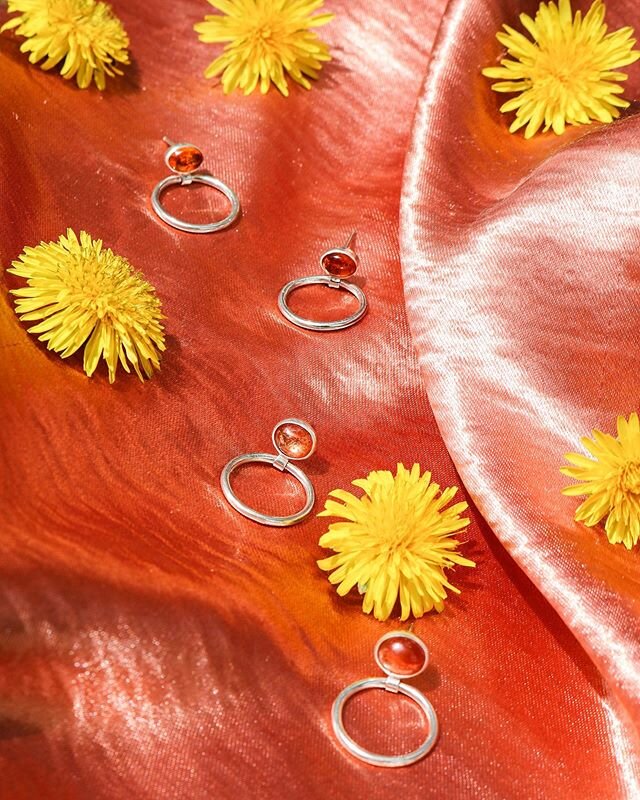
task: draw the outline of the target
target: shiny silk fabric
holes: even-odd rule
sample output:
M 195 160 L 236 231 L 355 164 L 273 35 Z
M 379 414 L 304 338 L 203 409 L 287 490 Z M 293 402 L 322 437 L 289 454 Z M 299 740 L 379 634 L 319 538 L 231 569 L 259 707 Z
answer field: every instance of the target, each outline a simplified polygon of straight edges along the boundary
M 499 54 L 493 35 L 503 20 L 514 21 L 519 4 L 505 0 L 454 2 L 445 13 L 444 0 L 331 0 L 337 17 L 323 32 L 335 56 L 311 92 L 226 97 L 200 75 L 214 54 L 191 30 L 209 7 L 198 0 L 114 0 L 132 41 L 133 65 L 101 95 L 29 66 L 11 34 L 0 37 L 0 255 L 5 266 L 28 244 L 54 239 L 69 226 L 90 231 L 144 272 L 163 300 L 168 338 L 161 372 L 146 384 L 122 373 L 111 387 L 103 370 L 88 380 L 78 358 L 63 362 L 26 333 L 6 292 L 16 281 L 5 273 L 0 315 L 1 578 L 0 593 L 0 800 L 220 800 L 288 798 L 545 798 L 638 798 L 638 557 L 571 523 L 573 500 L 559 497 L 561 456 L 590 425 L 610 427 L 616 413 L 637 409 L 636 371 L 637 125 L 633 114 L 605 129 L 595 127 L 529 142 L 509 136 L 479 67 Z M 443 485 L 466 483 L 472 521 L 462 549 L 478 566 L 452 575 L 462 594 L 414 626 L 431 650 L 432 664 L 416 684 L 429 695 L 441 720 L 441 738 L 429 758 L 409 768 L 383 771 L 356 761 L 338 746 L 330 729 L 330 704 L 347 683 L 377 673 L 371 647 L 398 622 L 381 623 L 361 613 L 359 597 L 339 599 L 315 564 L 326 521 L 312 517 L 292 529 L 266 529 L 235 514 L 220 495 L 219 472 L 228 459 L 243 452 L 269 450 L 272 425 L 285 416 L 302 416 L 317 427 L 319 450 L 306 466 L 320 498 L 372 470 L 419 462 Z M 211 236 L 190 236 L 163 225 L 150 210 L 149 193 L 163 175 L 163 134 L 202 146 L 210 169 L 239 192 L 244 215 L 233 229 Z M 277 293 L 285 281 L 316 272 L 319 255 L 355 230 L 370 314 L 350 330 L 322 335 L 292 328 L 277 312 Z M 346 718 L 352 732 L 365 746 L 390 753 L 418 745 L 423 729 L 412 705 L 379 691 L 353 700 Z M 297 488 L 280 474 L 255 467 L 238 476 L 238 493 L 267 512 L 288 513 L 299 499 Z M 215 193 L 194 188 L 167 194 L 170 210 L 204 220 L 215 203 Z M 339 314 L 350 308 L 348 298 L 312 291 L 295 299 L 301 310 Z M 640 26 L 640 14 L 630 1 L 610 4 L 613 19 Z M 639 93 L 638 68 L 628 90 Z
M 587 652 L 607 687 L 599 703 L 607 719 L 613 760 L 618 764 L 620 794 L 640 798 L 640 553 L 609 545 L 602 529 L 590 530 L 573 522 L 576 500 L 559 494 L 568 481 L 557 472 L 566 452 L 580 449 L 579 439 L 595 428 L 614 433 L 616 416 L 638 410 L 639 244 L 640 121 L 637 101 L 615 125 L 579 127 L 563 137 L 543 136 L 529 142 L 507 133 L 507 125 L 477 68 L 498 58 L 501 47 L 489 35 L 504 21 L 516 20 L 518 11 L 534 11 L 536 4 L 504 0 L 452 1 L 447 10 L 420 99 L 407 161 L 402 202 L 402 256 L 410 326 L 432 407 L 445 443 L 471 497 L 505 549 L 548 600 Z M 628 25 L 640 30 L 640 6 L 630 1 L 608 3 L 607 21 L 612 29 Z M 630 67 L 625 97 L 640 98 L 640 68 Z M 604 796 L 618 796 L 612 787 Z

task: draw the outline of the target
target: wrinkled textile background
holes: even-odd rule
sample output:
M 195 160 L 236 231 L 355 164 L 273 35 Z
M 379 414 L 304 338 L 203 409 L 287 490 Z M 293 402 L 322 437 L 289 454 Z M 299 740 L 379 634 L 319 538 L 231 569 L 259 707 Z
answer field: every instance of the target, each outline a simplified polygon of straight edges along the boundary
M 518 6 L 505 0 L 454 2 L 443 18 L 444 2 L 331 0 L 337 19 L 323 31 L 336 55 L 311 93 L 226 98 L 200 75 L 214 51 L 197 42 L 191 27 L 208 8 L 197 0 L 113 2 L 130 33 L 135 64 L 103 94 L 83 91 L 27 65 L 11 35 L 0 37 L 0 255 L 5 266 L 25 245 L 55 238 L 69 226 L 87 229 L 142 270 L 163 298 L 169 344 L 161 372 L 145 385 L 123 374 L 111 388 L 103 371 L 89 381 L 76 360 L 65 364 L 26 335 L 5 292 L 0 307 L 2 582 L 0 589 L 0 800 L 308 798 L 636 798 L 638 558 L 571 523 L 571 500 L 559 498 L 558 460 L 579 433 L 637 405 L 635 345 L 638 151 L 634 115 L 612 127 L 530 144 L 509 136 L 477 68 L 497 55 L 493 32 Z M 361 615 L 357 597 L 339 600 L 315 564 L 326 523 L 313 517 L 291 530 L 263 529 L 232 512 L 222 499 L 217 478 L 224 463 L 238 453 L 269 448 L 271 427 L 284 416 L 303 416 L 316 426 L 320 448 L 307 467 L 320 496 L 372 470 L 418 461 L 444 486 L 463 481 L 492 528 L 474 511 L 464 550 L 479 566 L 453 575 L 463 594 L 414 627 L 430 646 L 433 664 L 417 684 L 428 693 L 442 722 L 440 743 L 427 759 L 408 769 L 384 771 L 356 762 L 336 745 L 330 729 L 330 704 L 347 682 L 376 673 L 371 647 L 381 634 L 396 627 Z M 164 226 L 150 211 L 149 192 L 164 173 L 163 134 L 202 145 L 210 169 L 238 191 L 244 210 L 239 225 L 217 236 L 189 236 Z M 294 330 L 276 312 L 277 291 L 289 279 L 314 272 L 322 250 L 343 242 L 354 227 L 371 312 L 359 326 L 330 336 Z M 403 700 L 380 693 L 354 700 L 346 719 L 364 745 L 386 751 L 409 749 L 420 741 L 421 721 Z M 267 511 L 289 512 L 299 496 L 282 475 L 256 468 L 239 475 L 238 492 Z M 196 190 L 167 195 L 171 210 L 205 219 L 216 200 L 208 192 Z M 317 312 L 349 299 L 311 292 L 295 301 Z M 615 18 L 640 25 L 631 2 L 611 4 Z

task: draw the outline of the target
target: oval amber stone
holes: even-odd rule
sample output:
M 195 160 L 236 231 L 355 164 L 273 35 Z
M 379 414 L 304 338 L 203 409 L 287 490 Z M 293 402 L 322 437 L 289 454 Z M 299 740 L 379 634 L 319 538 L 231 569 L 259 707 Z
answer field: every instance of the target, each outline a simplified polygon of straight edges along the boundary
M 203 154 L 197 147 L 190 145 L 176 146 L 168 156 L 168 164 L 172 170 L 181 173 L 189 173 L 195 171 L 202 165 L 204 158 Z
M 277 449 L 287 457 L 295 459 L 303 459 L 310 455 L 313 449 L 314 442 L 311 433 L 303 427 L 295 423 L 284 423 L 276 428 L 274 432 L 274 441 Z
M 336 251 L 330 251 L 322 257 L 322 266 L 329 275 L 339 278 L 345 278 L 351 276 L 356 272 L 357 266 L 356 260 L 348 254 Z
M 387 638 L 378 646 L 377 657 L 380 664 L 385 671 L 400 676 L 410 676 L 418 674 L 426 667 L 427 659 L 426 651 L 419 643 L 410 637 L 398 635 Z

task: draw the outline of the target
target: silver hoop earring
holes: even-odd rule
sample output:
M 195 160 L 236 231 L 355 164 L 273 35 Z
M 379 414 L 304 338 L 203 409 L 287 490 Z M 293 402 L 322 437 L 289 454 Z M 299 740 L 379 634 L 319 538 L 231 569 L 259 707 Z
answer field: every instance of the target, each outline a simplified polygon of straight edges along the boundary
M 315 431 L 308 423 L 298 419 L 290 418 L 278 423 L 272 433 L 272 440 L 278 454 L 254 453 L 238 456 L 227 463 L 221 474 L 221 488 L 226 499 L 235 510 L 249 519 L 267 526 L 284 527 L 294 525 L 309 515 L 315 503 L 315 493 L 312 483 L 301 469 L 290 461 L 300 461 L 308 458 L 315 452 L 317 441 Z M 306 497 L 305 505 L 301 510 L 289 516 L 273 516 L 261 513 L 242 502 L 232 490 L 230 479 L 233 472 L 240 466 L 249 463 L 267 463 L 281 471 L 291 474 L 303 487 Z
M 345 280 L 355 274 L 359 261 L 358 256 L 352 248 L 352 243 L 356 235 L 354 231 L 343 248 L 334 248 L 323 253 L 320 259 L 321 266 L 327 274 L 293 280 L 285 285 L 280 292 L 278 300 L 278 307 L 283 316 L 298 327 L 309 330 L 323 332 L 341 330 L 356 324 L 365 314 L 367 310 L 367 299 L 361 288 Z M 303 286 L 319 284 L 338 289 L 343 289 L 355 296 L 359 303 L 358 310 L 353 314 L 340 320 L 324 322 L 311 320 L 301 317 L 293 312 L 288 304 L 288 297 L 295 290 Z
M 194 145 L 187 143 L 175 143 L 163 136 L 163 140 L 169 147 L 165 154 L 165 163 L 173 174 L 161 180 L 154 188 L 151 197 L 152 206 L 156 214 L 167 224 L 179 230 L 192 233 L 210 233 L 223 230 L 231 225 L 238 216 L 240 209 L 240 204 L 237 196 L 230 187 L 220 180 L 210 175 L 197 172 L 205 161 L 202 151 Z M 173 185 L 187 186 L 193 183 L 200 183 L 213 187 L 219 191 L 229 200 L 231 207 L 229 214 L 222 220 L 203 224 L 191 223 L 180 219 L 169 213 L 161 204 L 161 196 L 165 189 Z
M 427 647 L 420 638 L 409 632 L 393 632 L 385 635 L 379 639 L 374 648 L 374 656 L 377 664 L 388 677 L 370 678 L 355 682 L 343 690 L 335 701 L 332 710 L 332 725 L 339 742 L 354 756 L 371 765 L 383 767 L 400 767 L 412 764 L 425 757 L 433 747 L 438 735 L 438 720 L 432 705 L 422 692 L 400 679 L 416 677 L 426 669 L 429 655 Z M 358 745 L 346 732 L 343 722 L 343 709 L 347 701 L 361 691 L 377 688 L 394 693 L 400 693 L 412 699 L 420 708 L 425 716 L 428 727 L 427 737 L 421 746 L 412 752 L 399 755 L 384 755 L 371 752 Z

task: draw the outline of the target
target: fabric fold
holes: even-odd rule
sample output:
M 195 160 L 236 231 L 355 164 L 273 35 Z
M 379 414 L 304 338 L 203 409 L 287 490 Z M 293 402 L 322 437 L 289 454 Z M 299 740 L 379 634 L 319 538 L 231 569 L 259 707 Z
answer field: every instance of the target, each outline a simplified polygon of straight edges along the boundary
M 518 27 L 518 12 L 536 9 L 529 3 L 454 0 L 448 7 L 420 99 L 405 169 L 401 215 L 401 253 L 409 322 L 429 397 L 440 431 L 467 490 L 502 544 L 562 617 L 598 667 L 611 693 L 607 706 L 626 797 L 639 795 L 640 657 L 640 553 L 609 545 L 602 529 L 588 529 L 572 521 L 576 500 L 559 494 L 568 481 L 559 474 L 566 452 L 580 449 L 579 439 L 595 428 L 614 433 L 616 417 L 638 409 L 637 349 L 640 221 L 637 209 L 640 119 L 633 109 L 612 125 L 575 127 L 560 138 L 548 133 L 528 141 L 507 131 L 509 120 L 497 110 L 500 102 L 480 73 L 501 51 L 493 35 L 503 23 Z M 634 2 L 607 3 L 610 28 L 640 25 L 640 15 Z M 625 96 L 635 98 L 640 88 L 640 69 L 630 66 Z

